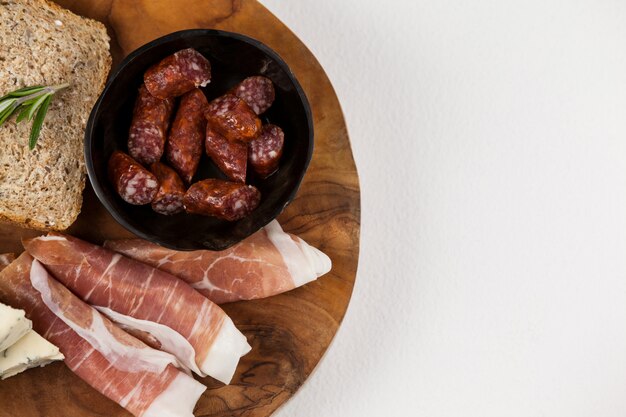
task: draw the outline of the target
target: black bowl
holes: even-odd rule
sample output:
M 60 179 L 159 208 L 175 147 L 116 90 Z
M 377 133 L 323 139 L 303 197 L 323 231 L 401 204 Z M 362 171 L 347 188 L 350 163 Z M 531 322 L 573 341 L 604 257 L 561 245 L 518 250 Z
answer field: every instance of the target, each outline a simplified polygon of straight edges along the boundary
M 85 133 L 85 158 L 90 181 L 100 201 L 120 224 L 138 236 L 172 249 L 183 250 L 205 249 L 222 250 L 251 235 L 279 215 L 295 196 L 313 153 L 313 126 L 310 106 L 300 85 L 284 61 L 272 50 L 258 41 L 239 34 L 215 30 L 200 30 L 178 31 L 150 42 L 127 56 L 112 74 L 103 92 L 92 110 Z M 134 102 L 145 71 L 150 66 L 176 51 L 189 47 L 194 48 L 210 60 L 212 68 L 211 83 L 203 90 L 209 100 L 218 97 L 246 77 L 260 74 L 272 79 L 276 92 L 276 100 L 270 109 L 260 117 L 264 123 L 273 123 L 281 127 L 285 134 L 285 144 L 278 171 L 267 179 L 261 179 L 249 170 L 247 182 L 257 187 L 263 195 L 259 207 L 244 219 L 233 222 L 202 216 L 183 213 L 171 216 L 162 215 L 153 211 L 150 206 L 133 206 L 123 201 L 115 191 L 107 176 L 107 162 L 113 151 L 118 149 L 127 152 L 127 140 Z M 204 154 L 194 181 L 207 178 L 226 178 Z

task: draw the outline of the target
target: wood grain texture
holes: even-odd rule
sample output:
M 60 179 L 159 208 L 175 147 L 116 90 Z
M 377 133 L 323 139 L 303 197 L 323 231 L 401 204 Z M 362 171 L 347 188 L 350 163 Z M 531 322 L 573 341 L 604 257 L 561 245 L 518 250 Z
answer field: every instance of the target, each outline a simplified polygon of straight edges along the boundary
M 111 49 L 115 66 L 127 54 L 151 40 L 177 30 L 195 28 L 213 28 L 242 33 L 260 40 L 278 52 L 290 66 L 306 92 L 314 114 L 315 150 L 311 164 L 297 197 L 278 219 L 285 229 L 300 236 L 329 255 L 333 262 L 332 272 L 317 281 L 291 292 L 266 299 L 229 304 L 223 307 L 247 337 L 253 349 L 241 362 L 231 385 L 225 386 L 209 378 L 202 380 L 209 388 L 199 402 L 195 412 L 196 416 L 228 416 L 265 417 L 270 415 L 297 391 L 314 369 L 329 346 L 345 314 L 355 280 L 359 250 L 360 200 L 358 179 L 342 111 L 331 84 L 316 59 L 288 28 L 256 1 L 248 0 L 57 0 L 59 4 L 79 14 L 105 22 L 112 40 Z M 31 370 L 0 383 L 0 416 L 23 417 L 63 416 L 67 417 L 90 416 L 122 417 L 130 414 L 86 385 L 62 364 L 58 363 L 44 368 Z M 82 214 L 70 230 L 72 234 L 96 242 L 130 235 L 107 214 L 88 185 L 85 191 Z M 0 224 L 0 252 L 12 251 L 21 252 L 20 238 L 41 233 Z

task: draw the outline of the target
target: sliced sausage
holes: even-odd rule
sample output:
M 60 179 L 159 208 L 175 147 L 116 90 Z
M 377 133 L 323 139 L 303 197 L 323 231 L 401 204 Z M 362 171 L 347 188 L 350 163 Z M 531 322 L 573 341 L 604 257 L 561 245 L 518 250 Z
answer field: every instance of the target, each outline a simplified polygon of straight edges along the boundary
M 165 149 L 165 156 L 171 167 L 175 169 L 181 177 L 187 184 L 191 183 L 193 177 L 198 167 L 202 152 L 202 147 L 206 126 L 206 120 L 204 116 L 204 112 L 208 104 L 206 97 L 200 89 L 194 89 L 182 96 L 178 110 L 168 137 Z
M 177 52 L 163 59 L 163 60 L 149 68 L 144 74 L 144 81 L 148 90 L 154 96 L 162 99 L 176 97 L 181 95 L 199 86 L 204 87 L 210 82 L 211 76 L 211 67 L 209 61 L 202 55 L 193 48 L 188 48 Z
M 230 141 L 214 130 L 211 126 L 207 126 L 205 144 L 206 153 L 222 172 L 234 181 L 244 183 L 245 184 L 248 154 L 248 146 L 244 142 L 238 141 Z
M 139 89 L 138 96 L 135 103 L 132 120 L 129 133 L 128 144 L 129 154 L 137 161 L 142 164 L 149 165 L 159 160 L 163 154 L 166 137 L 174 105 L 174 101 L 170 99 L 163 100 L 153 97 L 148 91 L 143 83 Z
M 250 164 L 255 172 L 263 178 L 266 178 L 275 172 L 278 168 L 279 162 L 282 155 L 284 142 L 284 134 L 281 128 L 272 124 L 264 125 L 258 138 L 250 142 L 249 159 Z
M 184 197 L 184 202 L 185 210 L 189 213 L 211 216 L 230 221 L 234 221 L 245 217 L 249 214 L 259 205 L 261 195 L 258 189 L 253 186 L 216 179 L 208 179 L 194 183 L 188 190 Z
M 258 115 L 263 113 L 268 110 L 274 101 L 275 97 L 275 92 L 273 84 L 269 78 L 262 76 L 254 76 L 246 78 L 242 81 L 231 90 L 231 93 L 237 96 L 246 102 L 251 109 Z
M 247 143 L 257 137 L 261 127 L 261 121 L 248 105 L 243 100 L 236 96 L 231 94 L 227 94 L 210 102 L 205 114 L 209 124 L 219 133 L 229 140 L 239 140 Z
M 159 184 L 157 178 L 151 173 L 125 153 L 116 150 L 111 156 L 108 163 L 108 172 L 109 178 L 117 192 L 124 201 L 134 205 L 142 205 L 151 203 L 155 197 L 159 188 Z
M 153 210 L 158 213 L 166 215 L 172 215 L 183 211 L 183 199 L 185 192 L 185 188 L 183 182 L 173 169 L 162 163 L 156 162 L 150 166 L 151 171 L 158 180 L 160 185 L 158 191 L 151 204 Z

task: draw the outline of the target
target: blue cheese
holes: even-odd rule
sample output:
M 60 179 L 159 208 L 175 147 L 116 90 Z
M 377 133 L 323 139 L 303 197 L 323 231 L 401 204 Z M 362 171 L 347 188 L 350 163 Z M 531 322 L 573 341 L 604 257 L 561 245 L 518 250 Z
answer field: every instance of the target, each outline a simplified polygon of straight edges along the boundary
M 32 322 L 25 317 L 25 311 L 14 309 L 4 304 L 0 303 L 0 352 L 5 350 L 25 335 L 28 331 L 32 329 Z
M 0 352 L 0 378 L 5 379 L 21 372 L 27 369 L 39 366 L 44 366 L 51 362 L 64 359 L 63 355 L 58 348 L 46 340 L 35 332 L 31 330 L 24 336 L 14 344 L 3 352 Z

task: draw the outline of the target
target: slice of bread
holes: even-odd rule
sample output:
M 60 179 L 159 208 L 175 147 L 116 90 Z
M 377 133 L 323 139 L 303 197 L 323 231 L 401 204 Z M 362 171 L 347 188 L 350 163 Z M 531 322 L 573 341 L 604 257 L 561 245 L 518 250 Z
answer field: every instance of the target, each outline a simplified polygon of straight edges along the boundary
M 70 83 L 70 87 L 55 94 L 45 118 L 36 148 L 30 152 L 28 142 L 32 122 L 15 123 L 15 115 L 0 127 L 0 218 L 31 228 L 46 230 L 64 230 L 74 222 L 80 212 L 85 179 L 83 140 L 87 120 L 94 104 L 105 84 L 111 65 L 108 36 L 105 27 L 100 23 L 74 14 L 47 0 L 0 0 L 0 96 L 25 86 Z

